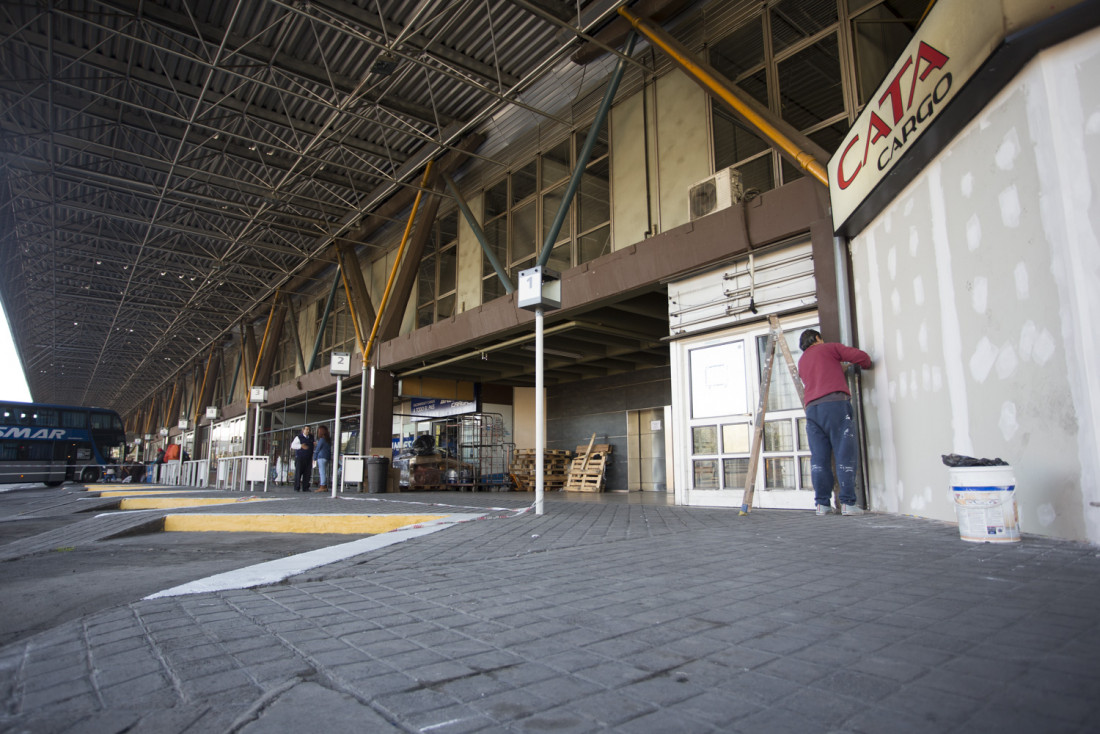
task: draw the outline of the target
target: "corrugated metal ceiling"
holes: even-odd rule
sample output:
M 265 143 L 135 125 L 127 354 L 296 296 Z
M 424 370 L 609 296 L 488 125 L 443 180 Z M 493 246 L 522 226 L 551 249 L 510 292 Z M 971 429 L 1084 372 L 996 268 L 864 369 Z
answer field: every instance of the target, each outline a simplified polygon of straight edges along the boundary
M 570 102 L 607 73 L 611 59 L 581 68 L 567 59 L 578 43 L 576 31 L 590 32 L 621 3 L 607 0 L 584 2 L 476 0 L 229 0 L 31 0 L 4 4 L 0 17 L 0 287 L 34 397 L 51 402 L 106 405 L 128 413 L 218 341 L 230 337 L 236 322 L 280 288 L 399 187 L 415 182 L 419 165 L 473 132 L 489 134 L 485 155 L 495 155 L 534 124 L 569 124 Z

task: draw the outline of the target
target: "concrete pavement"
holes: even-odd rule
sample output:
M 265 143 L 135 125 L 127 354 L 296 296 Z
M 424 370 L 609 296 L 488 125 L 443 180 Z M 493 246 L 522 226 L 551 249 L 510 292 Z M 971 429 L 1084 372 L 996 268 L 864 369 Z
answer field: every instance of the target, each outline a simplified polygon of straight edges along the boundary
M 287 512 L 361 511 L 400 514 L 452 514 L 466 519 L 432 532 L 358 553 L 266 586 L 142 599 L 95 612 L 0 648 L 0 730 L 36 732 L 595 732 L 1092 732 L 1100 719 L 1100 551 L 1086 545 L 1027 537 L 1019 544 L 977 545 L 960 541 L 955 526 L 902 516 L 818 517 L 809 512 L 719 510 L 668 506 L 649 496 L 549 494 L 544 516 L 518 512 L 532 502 L 529 493 L 417 493 L 328 500 L 317 495 L 282 498 Z M 99 543 L 104 525 L 134 523 L 133 514 L 65 523 L 0 547 L 10 565 L 62 544 L 78 553 Z M 49 512 L 64 512 L 70 491 L 51 497 Z

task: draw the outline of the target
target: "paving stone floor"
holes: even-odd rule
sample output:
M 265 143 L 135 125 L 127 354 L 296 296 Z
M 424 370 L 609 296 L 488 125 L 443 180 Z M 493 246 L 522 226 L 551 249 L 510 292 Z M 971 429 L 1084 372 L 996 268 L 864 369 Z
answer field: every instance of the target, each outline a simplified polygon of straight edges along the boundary
M 868 732 L 1096 732 L 1100 725 L 1100 551 L 1088 545 L 1029 537 L 1016 544 L 963 543 L 953 525 L 894 515 L 816 517 L 810 512 L 684 508 L 614 496 L 571 500 L 548 496 L 545 514 L 501 512 L 318 569 L 273 586 L 139 601 L 102 611 L 0 648 L 0 730 L 36 732 L 436 732 Z M 530 504 L 531 495 L 438 493 L 381 497 L 394 513 L 429 504 L 516 510 Z

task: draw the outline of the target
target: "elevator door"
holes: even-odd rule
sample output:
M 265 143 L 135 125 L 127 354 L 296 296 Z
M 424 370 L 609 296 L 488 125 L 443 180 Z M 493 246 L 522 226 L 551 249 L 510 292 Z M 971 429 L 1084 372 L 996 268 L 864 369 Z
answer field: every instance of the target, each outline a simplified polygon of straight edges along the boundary
M 627 418 L 628 438 L 628 486 L 631 491 L 667 491 L 669 487 L 666 468 L 666 414 L 669 409 L 665 407 L 654 408 L 628 412 Z

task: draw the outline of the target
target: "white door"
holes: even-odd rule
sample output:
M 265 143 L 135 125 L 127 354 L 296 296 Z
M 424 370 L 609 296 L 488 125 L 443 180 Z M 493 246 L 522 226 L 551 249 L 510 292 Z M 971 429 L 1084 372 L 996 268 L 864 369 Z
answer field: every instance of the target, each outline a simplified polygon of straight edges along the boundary
M 678 500 L 683 504 L 738 507 L 742 504 L 765 360 L 768 332 L 767 322 L 759 322 L 712 336 L 679 342 L 676 348 L 680 406 L 676 416 L 678 425 L 677 477 L 684 489 Z M 760 457 L 754 479 L 754 507 L 812 509 L 814 505 L 804 413 L 781 350 L 777 348 L 773 368 Z M 796 364 L 799 356 L 798 339 L 802 330 L 816 326 L 816 314 L 783 319 L 782 326 Z

